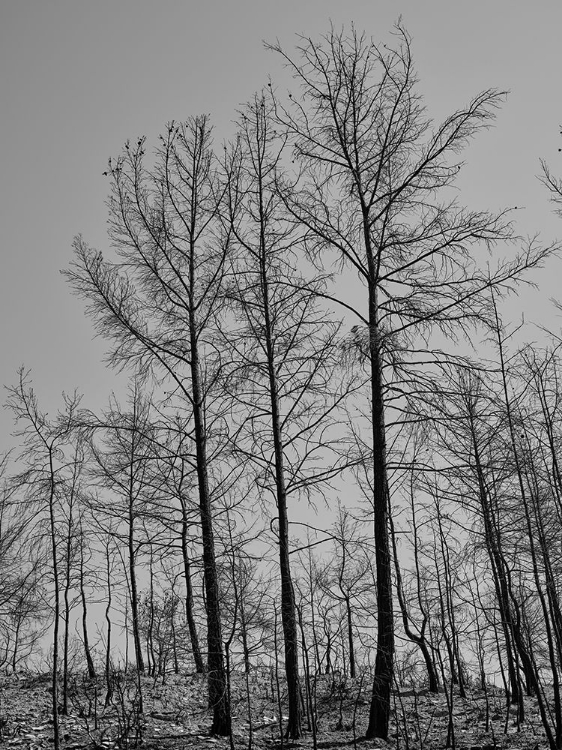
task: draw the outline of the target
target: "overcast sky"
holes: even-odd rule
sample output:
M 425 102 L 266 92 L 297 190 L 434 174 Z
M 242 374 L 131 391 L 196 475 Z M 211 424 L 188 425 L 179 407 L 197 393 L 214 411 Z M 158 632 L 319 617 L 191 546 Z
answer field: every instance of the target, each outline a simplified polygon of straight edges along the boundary
M 559 0 L 473 0 L 467 3 L 450 0 L 275 0 L 157 0 L 0 0 L 0 306 L 0 384 L 13 383 L 19 364 L 32 368 L 36 388 L 46 410 L 54 410 L 61 391 L 83 390 L 88 405 L 100 407 L 117 380 L 101 363 L 105 343 L 93 339 L 91 323 L 84 317 L 82 301 L 72 297 L 59 272 L 70 264 L 72 237 L 81 232 L 88 243 L 102 249 L 108 247 L 105 233 L 107 182 L 102 175 L 109 156 L 118 154 L 125 140 L 145 134 L 153 145 L 167 121 L 210 112 L 219 140 L 230 136 L 236 107 L 267 82 L 268 73 L 283 88 L 290 85 L 277 56 L 263 49 L 262 41 L 278 39 L 290 50 L 298 32 L 316 38 L 334 26 L 354 24 L 378 41 L 391 44 L 390 29 L 400 14 L 413 39 L 413 54 L 430 114 L 438 119 L 464 104 L 483 88 L 496 87 L 512 91 L 494 130 L 481 134 L 467 152 L 460 198 L 474 208 L 524 207 L 516 212 L 519 232 L 525 236 L 541 232 L 545 242 L 562 235 L 562 222 L 552 216 L 545 191 L 536 180 L 541 156 L 549 162 L 554 172 L 562 175 L 562 137 L 558 136 L 562 115 L 560 51 L 562 4 Z M 560 322 L 547 298 L 559 295 L 562 260 L 534 278 L 540 285 L 539 295 L 526 294 L 512 305 L 515 317 L 523 313 L 559 330 Z M 8 447 L 11 416 L 0 413 L 0 448 Z

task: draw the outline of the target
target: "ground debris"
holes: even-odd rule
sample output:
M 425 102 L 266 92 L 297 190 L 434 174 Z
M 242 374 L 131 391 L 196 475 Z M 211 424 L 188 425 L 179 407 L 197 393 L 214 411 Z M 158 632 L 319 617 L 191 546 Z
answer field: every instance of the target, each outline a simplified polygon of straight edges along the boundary
M 366 690 L 359 680 L 346 680 L 346 690 L 334 690 L 330 676 L 318 676 L 313 687 L 316 700 L 316 745 L 319 750 L 388 750 L 407 747 L 411 750 L 437 750 L 445 747 L 451 716 L 457 750 L 546 750 L 547 746 L 535 702 L 529 699 L 526 709 L 526 723 L 518 725 L 508 708 L 502 691 L 473 691 L 464 699 L 454 693 L 452 706 L 444 693 L 432 694 L 422 688 L 396 690 L 393 696 L 392 726 L 388 742 L 364 739 L 369 709 Z M 212 716 L 207 704 L 204 680 L 198 675 L 171 675 L 164 682 L 143 676 L 142 686 L 145 709 L 143 716 L 135 713 L 134 690 L 123 692 L 122 705 L 116 703 L 106 708 L 103 704 L 105 693 L 101 684 L 94 690 L 91 682 L 74 679 L 69 715 L 59 715 L 63 750 L 118 750 L 142 745 L 143 750 L 182 750 L 215 747 L 226 750 L 231 747 L 229 738 L 209 736 Z M 231 677 L 233 720 L 233 742 L 236 750 L 247 750 L 251 733 L 252 750 L 275 748 L 308 750 L 313 747 L 311 716 L 304 716 L 304 734 L 299 740 L 280 740 L 280 729 L 286 725 L 286 715 L 279 720 L 279 700 L 272 692 L 270 673 L 257 671 L 249 677 L 251 704 L 248 708 L 246 676 L 234 673 Z M 51 695 L 48 681 L 42 677 L 22 679 L 15 677 L 0 677 L 0 718 L 2 722 L 0 746 L 35 749 L 52 747 Z

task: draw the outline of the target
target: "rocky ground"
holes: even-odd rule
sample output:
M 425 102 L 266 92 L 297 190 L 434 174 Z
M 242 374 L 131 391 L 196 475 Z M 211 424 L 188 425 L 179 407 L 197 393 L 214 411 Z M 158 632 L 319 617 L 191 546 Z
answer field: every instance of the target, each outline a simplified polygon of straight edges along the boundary
M 247 683 L 243 675 L 232 675 L 232 698 L 234 725 L 232 738 L 209 737 L 210 714 L 206 704 L 205 683 L 200 676 L 168 676 L 165 681 L 142 678 L 144 712 L 139 714 L 138 691 L 132 676 L 115 675 L 112 705 L 104 708 L 105 686 L 79 677 L 71 681 L 68 716 L 60 715 L 62 746 L 67 749 L 144 747 L 150 750 L 182 750 L 186 748 L 223 748 L 230 750 L 257 750 L 276 748 L 318 748 L 324 750 L 348 747 L 411 750 L 432 750 L 448 746 L 463 750 L 490 750 L 498 748 L 520 748 L 526 750 L 548 748 L 535 701 L 527 698 L 525 723 L 518 725 L 514 715 L 506 706 L 504 694 L 496 689 L 473 691 L 465 698 L 443 694 L 433 695 L 420 688 L 395 691 L 393 698 L 393 724 L 389 742 L 364 739 L 368 708 L 368 682 L 343 680 L 324 676 L 317 681 L 311 701 L 316 705 L 317 729 L 314 733 L 305 719 L 305 733 L 302 739 L 288 742 L 281 737 L 275 676 L 268 671 L 252 673 Z M 51 699 L 48 675 L 17 675 L 0 678 L 0 744 L 7 747 L 38 749 L 52 747 L 53 725 L 50 715 Z M 450 715 L 454 732 L 450 731 Z

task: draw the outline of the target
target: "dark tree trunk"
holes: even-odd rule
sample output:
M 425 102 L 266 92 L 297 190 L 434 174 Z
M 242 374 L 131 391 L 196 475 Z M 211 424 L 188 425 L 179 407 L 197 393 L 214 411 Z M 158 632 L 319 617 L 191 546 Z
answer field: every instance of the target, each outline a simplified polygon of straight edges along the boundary
M 269 389 L 271 412 L 271 426 L 274 448 L 274 470 L 278 519 L 278 537 L 281 586 L 281 615 L 284 638 L 285 658 L 285 668 L 288 697 L 288 722 L 286 732 L 288 738 L 299 739 L 302 734 L 302 717 L 298 665 L 298 637 L 295 596 L 291 575 L 289 555 L 289 527 L 284 470 L 283 446 L 279 410 L 278 389 L 269 305 L 269 293 L 266 266 L 265 248 L 262 248 L 261 261 L 261 277 L 264 311 L 264 321 L 269 380 Z
M 475 434 L 473 429 L 473 444 L 475 465 L 478 479 L 480 504 L 483 516 L 485 539 L 487 551 L 490 559 L 502 629 L 505 643 L 509 684 L 510 702 L 523 708 L 521 687 L 513 647 L 514 622 L 512 616 L 510 604 L 510 589 L 506 564 L 501 552 L 499 539 L 492 518 L 492 512 L 489 506 L 489 500 Z
M 66 573 L 67 577 L 65 582 L 64 595 L 64 624 L 63 647 L 63 662 L 62 713 L 64 716 L 68 715 L 68 694 L 69 660 L 69 646 L 70 624 L 70 580 L 69 582 L 70 571 L 68 565 Z
M 138 591 L 136 576 L 135 558 L 134 519 L 132 488 L 133 477 L 130 477 L 131 485 L 129 489 L 128 534 L 128 553 L 131 608 L 131 614 L 136 667 L 137 671 L 142 674 L 145 670 L 139 626 L 139 614 Z M 130 469 L 132 474 L 134 468 L 133 456 L 131 456 L 131 464 Z
M 53 446 L 49 450 L 50 485 L 49 504 L 50 538 L 51 543 L 55 602 L 54 611 L 53 646 L 53 660 L 51 678 L 53 726 L 53 742 L 54 750 L 60 750 L 60 730 L 58 708 L 58 669 L 59 647 L 60 603 L 60 589 L 58 559 L 58 547 L 56 537 L 55 498 L 55 472 L 53 462 Z
M 389 526 L 390 502 L 387 476 L 386 445 L 382 373 L 381 348 L 376 290 L 373 285 L 369 291 L 369 347 L 371 363 L 371 384 L 373 483 L 373 509 L 377 594 L 377 645 L 374 676 L 368 724 L 366 735 L 369 739 L 375 738 L 387 739 L 389 729 L 391 688 L 393 676 L 394 642 L 394 623 L 390 550 L 389 545 Z M 367 236 L 369 265 L 374 264 L 370 240 Z M 376 278 L 376 271 L 372 268 L 372 279 Z
M 244 605 L 244 601 L 240 601 L 240 624 L 242 643 L 243 651 L 244 671 L 247 676 L 251 671 L 250 652 L 248 641 L 248 637 L 246 617 Z
M 106 693 L 104 704 L 106 708 L 111 704 L 113 693 L 111 653 L 112 639 L 112 623 L 110 613 L 112 602 L 112 589 L 111 570 L 109 548 L 109 540 L 107 540 L 106 553 L 106 566 L 107 600 L 105 610 L 105 617 L 107 625 L 105 669 Z M 125 626 L 127 629 L 127 622 Z
M 157 671 L 157 661 L 154 645 L 154 621 L 155 617 L 154 604 L 154 584 L 153 561 L 153 551 L 151 545 L 150 556 L 150 567 L 149 578 L 150 582 L 149 591 L 150 600 L 149 601 L 146 640 L 148 672 L 150 676 L 155 676 Z
M 352 615 L 351 602 L 349 596 L 345 596 L 347 627 L 348 641 L 349 653 L 350 675 L 351 679 L 355 679 L 356 675 L 355 655 L 352 622 Z
M 298 665 L 298 637 L 295 610 L 295 602 L 294 591 L 290 572 L 288 522 L 285 495 L 278 506 L 279 516 L 279 557 L 281 581 L 281 613 L 285 651 L 285 668 L 287 683 L 289 717 L 286 732 L 288 737 L 292 739 L 300 739 L 302 732 L 302 717 L 301 713 Z
M 84 650 L 89 678 L 96 679 L 96 673 L 89 643 L 89 638 L 87 624 L 87 602 L 85 590 L 84 557 L 84 551 L 83 546 L 84 542 L 82 528 L 80 530 L 81 538 L 80 561 L 80 593 L 82 605 L 82 629 Z
M 231 736 L 231 714 L 227 675 L 224 662 L 219 596 L 219 586 L 216 562 L 211 502 L 209 489 L 203 407 L 203 399 L 201 391 L 196 321 L 193 306 L 190 306 L 191 381 L 192 385 L 194 426 L 196 449 L 196 457 L 203 551 L 203 567 L 207 617 L 208 675 L 209 703 L 213 710 L 212 734 L 223 736 Z M 193 267 L 190 275 L 193 284 L 194 274 Z M 191 256 L 193 264 L 193 251 Z
M 185 501 L 181 498 L 183 515 L 181 540 L 185 583 L 186 589 L 185 608 L 192 653 L 194 660 L 196 672 L 201 674 L 205 672 L 205 667 L 201 652 L 197 630 L 194 615 L 194 609 L 193 590 L 191 578 L 191 565 L 188 548 L 187 539 L 188 525 L 186 517 Z

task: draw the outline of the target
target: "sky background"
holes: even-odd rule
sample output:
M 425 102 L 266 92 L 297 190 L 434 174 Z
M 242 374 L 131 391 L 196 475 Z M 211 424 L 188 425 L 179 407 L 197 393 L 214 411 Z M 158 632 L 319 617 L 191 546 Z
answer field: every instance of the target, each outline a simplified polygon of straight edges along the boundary
M 317 38 L 333 26 L 354 24 L 378 42 L 392 44 L 391 29 L 399 14 L 412 37 L 412 50 L 429 113 L 437 120 L 465 104 L 482 89 L 495 87 L 512 91 L 492 130 L 481 134 L 466 151 L 459 199 L 473 208 L 494 209 L 517 205 L 517 231 L 524 236 L 540 233 L 545 243 L 562 236 L 562 221 L 553 216 L 545 189 L 538 183 L 539 159 L 545 157 L 555 174 L 562 175 L 562 137 L 558 134 L 562 116 L 560 49 L 562 2 L 517 0 L 407 0 L 345 0 L 231 0 L 157 0 L 0 0 L 0 384 L 14 384 L 19 365 L 30 368 L 43 409 L 55 411 L 62 391 L 82 390 L 86 405 L 100 409 L 112 389 L 121 389 L 119 378 L 102 364 L 105 342 L 95 338 L 81 301 L 72 296 L 60 272 L 72 261 L 72 238 L 80 232 L 90 245 L 106 251 L 107 181 L 103 176 L 108 157 L 118 155 L 125 141 L 145 134 L 153 146 L 168 121 L 208 112 L 215 124 L 218 143 L 232 135 L 236 108 L 272 77 L 281 91 L 292 87 L 278 57 L 264 49 L 263 40 L 280 42 L 291 51 L 298 33 Z M 553 261 L 546 270 L 533 276 L 541 289 L 511 300 L 506 312 L 517 320 L 524 311 L 527 318 L 560 330 L 561 318 L 548 301 L 551 296 L 561 298 L 562 261 Z M 10 446 L 11 414 L 0 411 L 0 450 Z

